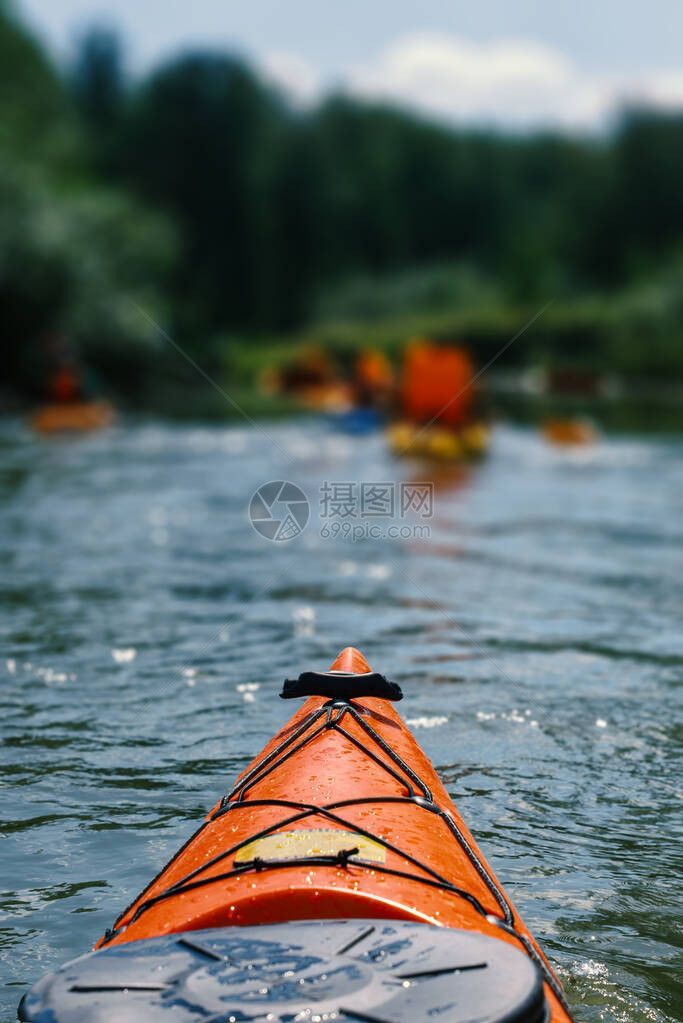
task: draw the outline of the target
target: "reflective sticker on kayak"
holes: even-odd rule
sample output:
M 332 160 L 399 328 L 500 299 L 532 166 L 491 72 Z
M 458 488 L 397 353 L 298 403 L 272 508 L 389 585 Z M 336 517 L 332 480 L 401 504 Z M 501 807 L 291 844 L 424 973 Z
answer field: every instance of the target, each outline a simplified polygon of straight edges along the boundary
M 264 860 L 281 860 L 320 855 L 334 855 L 342 851 L 357 848 L 357 858 L 379 863 L 385 863 L 386 850 L 381 844 L 361 835 L 333 829 L 319 829 L 315 830 L 297 830 L 271 834 L 253 841 L 238 851 L 235 857 L 235 863 L 247 862 L 257 858 Z

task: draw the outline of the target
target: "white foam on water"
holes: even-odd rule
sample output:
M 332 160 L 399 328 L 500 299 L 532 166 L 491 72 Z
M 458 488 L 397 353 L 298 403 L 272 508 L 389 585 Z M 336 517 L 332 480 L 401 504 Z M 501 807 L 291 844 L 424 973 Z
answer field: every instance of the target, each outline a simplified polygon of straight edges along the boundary
M 137 652 L 135 648 L 113 648 L 111 651 L 111 655 L 114 661 L 120 664 L 132 662 L 135 658 Z
M 501 715 L 502 718 L 519 724 L 523 724 L 527 723 L 525 716 L 519 713 L 518 709 L 513 709 L 509 714 L 503 713 Z
M 434 715 L 436 716 L 422 716 L 415 718 L 407 718 L 406 722 L 409 726 L 427 728 L 437 727 L 447 723 L 448 718 L 445 716 Z
M 339 573 L 344 576 L 350 576 L 355 575 L 358 569 L 358 565 L 352 561 L 343 561 L 338 566 Z
M 39 667 L 35 669 L 35 675 L 43 680 L 46 684 L 61 683 L 66 682 L 68 678 L 67 673 L 62 672 L 58 672 L 51 668 Z
M 572 964 L 571 971 L 574 976 L 595 978 L 600 977 L 606 978 L 609 972 L 607 967 L 603 964 L 591 959 L 580 963 Z
M 300 636 L 313 637 L 315 630 L 315 617 L 316 619 L 315 609 L 311 606 L 301 606 L 293 609 L 292 615 L 295 635 Z

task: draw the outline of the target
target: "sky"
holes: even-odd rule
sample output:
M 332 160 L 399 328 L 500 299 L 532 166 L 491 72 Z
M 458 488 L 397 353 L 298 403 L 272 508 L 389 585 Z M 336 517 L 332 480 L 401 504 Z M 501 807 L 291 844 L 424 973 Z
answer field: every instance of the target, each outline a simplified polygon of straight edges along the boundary
M 448 122 L 496 125 L 521 130 L 548 127 L 599 132 L 624 103 L 643 102 L 669 109 L 683 109 L 683 3 L 679 0 L 513 0 L 235 0 L 14 0 L 14 7 L 60 59 L 68 57 L 80 32 L 92 24 L 118 27 L 125 41 L 130 71 L 140 74 L 164 58 L 188 48 L 211 47 L 242 53 L 267 78 L 287 89 L 296 102 L 309 105 L 334 89 L 369 98 L 391 101 Z

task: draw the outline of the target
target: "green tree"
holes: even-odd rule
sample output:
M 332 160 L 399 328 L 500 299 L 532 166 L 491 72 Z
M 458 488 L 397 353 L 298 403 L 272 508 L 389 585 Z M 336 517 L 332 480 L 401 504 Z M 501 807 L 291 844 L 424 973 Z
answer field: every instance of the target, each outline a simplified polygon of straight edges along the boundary
M 242 62 L 223 56 L 198 55 L 184 57 L 163 66 L 143 85 L 133 103 L 126 139 L 127 179 L 145 199 L 167 211 L 180 227 L 182 254 L 174 286 L 179 322 L 186 339 L 230 326 L 244 326 L 256 321 L 262 244 L 261 212 L 272 150 L 276 140 L 279 105 Z
M 140 366 L 143 353 L 149 354 L 154 339 L 148 323 L 135 311 L 130 299 L 141 301 L 153 315 L 163 316 L 162 285 L 174 247 L 172 226 L 119 191 L 95 183 L 90 177 L 86 143 L 67 89 L 36 43 L 0 8 L 0 58 L 3 68 L 0 102 L 0 334 L 5 379 L 16 389 L 36 396 L 43 391 L 48 371 L 46 338 L 57 332 L 67 332 L 76 353 L 88 364 L 105 372 L 114 384 L 129 380 L 133 368 Z
M 121 153 L 121 143 L 120 134 L 124 120 L 126 95 L 121 44 L 118 36 L 114 31 L 103 28 L 94 28 L 86 33 L 81 39 L 70 76 L 71 91 L 87 135 L 88 150 L 95 170 L 109 179 L 120 170 L 118 163 Z

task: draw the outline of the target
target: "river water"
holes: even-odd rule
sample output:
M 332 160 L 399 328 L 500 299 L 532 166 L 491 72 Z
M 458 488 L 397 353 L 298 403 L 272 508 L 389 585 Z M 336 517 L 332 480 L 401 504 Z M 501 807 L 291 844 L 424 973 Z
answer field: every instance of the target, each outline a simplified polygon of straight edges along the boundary
M 345 644 L 361 647 L 372 666 L 400 682 L 406 695 L 401 708 L 527 923 L 549 954 L 580 1020 L 666 1023 L 679 1017 L 681 995 L 675 986 L 681 803 L 678 687 L 683 665 L 683 441 L 617 437 L 573 453 L 552 449 L 530 431 L 499 428 L 489 459 L 465 473 L 443 472 L 435 481 L 432 518 L 401 520 L 406 537 L 330 535 L 332 505 L 320 505 L 323 483 L 395 483 L 433 480 L 423 467 L 389 459 L 380 436 L 352 439 L 310 422 L 252 428 L 125 423 L 105 433 L 67 441 L 40 441 L 14 420 L 0 425 L 0 562 L 2 717 L 4 767 L 2 847 L 2 1019 L 11 1020 L 25 985 L 88 948 L 168 858 L 293 709 L 276 698 L 281 680 L 306 668 L 325 668 Z M 250 495 L 264 482 L 285 479 L 300 485 L 312 503 L 305 532 L 288 543 L 264 540 L 246 517 Z M 360 510 L 338 507 L 335 521 L 357 521 Z M 387 518 L 370 522 L 386 532 Z

